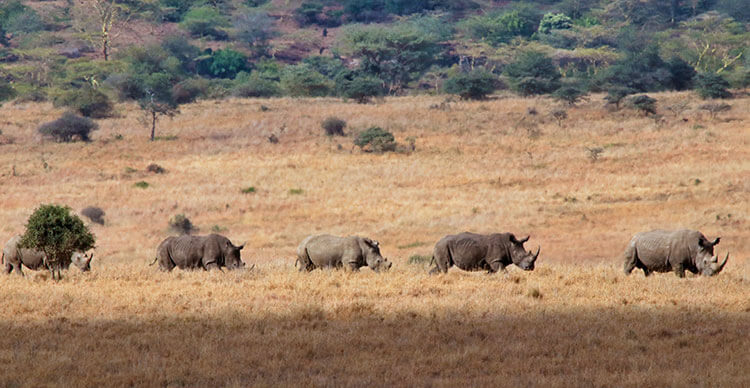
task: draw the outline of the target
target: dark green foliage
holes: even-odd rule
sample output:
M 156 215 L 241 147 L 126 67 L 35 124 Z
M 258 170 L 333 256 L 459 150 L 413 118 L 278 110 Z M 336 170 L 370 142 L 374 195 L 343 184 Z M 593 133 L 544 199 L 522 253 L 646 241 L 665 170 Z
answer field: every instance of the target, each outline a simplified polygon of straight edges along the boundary
M 620 104 L 626 96 L 636 93 L 638 91 L 627 87 L 617 86 L 613 86 L 607 90 L 607 95 L 604 99 L 610 104 L 614 105 L 616 109 L 620 109 Z
M 504 70 L 505 75 L 509 78 L 513 90 L 522 95 L 526 96 L 550 93 L 559 88 L 559 80 L 561 76 L 551 59 L 543 53 L 535 51 L 527 51 L 520 54 L 517 60 L 507 66 Z
M 444 88 L 445 92 L 458 95 L 463 99 L 480 100 L 484 99 L 497 88 L 498 80 L 494 74 L 484 70 L 474 70 L 467 73 L 461 73 L 449 78 L 445 81 Z
M 530 36 L 536 31 L 540 18 L 538 11 L 530 6 L 519 6 L 515 9 L 507 10 L 471 17 L 461 22 L 461 28 L 471 37 L 478 40 L 484 40 L 493 45 L 498 45 L 509 41 L 516 36 Z
M 346 70 L 339 73 L 335 80 L 336 89 L 339 96 L 349 99 L 353 99 L 360 103 L 366 103 L 370 101 L 370 98 L 384 95 L 385 91 L 382 80 L 374 76 L 355 71 Z
M 83 141 L 89 141 L 91 132 L 98 129 L 98 125 L 90 119 L 76 115 L 70 112 L 66 112 L 59 119 L 46 123 L 39 127 L 38 132 L 43 135 L 51 137 L 59 142 L 70 142 L 77 138 Z
M 190 33 L 193 37 L 211 37 L 218 40 L 222 40 L 227 38 L 227 34 L 222 28 L 228 26 L 228 22 L 224 16 L 215 8 L 210 6 L 201 6 L 203 7 L 191 8 L 184 16 L 180 26 Z
M 172 87 L 172 98 L 176 104 L 182 104 L 194 102 L 199 97 L 206 96 L 210 85 L 210 81 L 200 78 L 188 78 L 176 84 Z
M 718 0 L 716 7 L 719 11 L 729 16 L 738 21 L 745 22 L 750 22 L 750 8 L 746 0 Z
M 344 131 L 345 126 L 346 128 L 346 121 L 343 120 L 337 117 L 328 117 L 320 124 L 325 131 L 326 135 L 331 136 L 345 136 Z
M 193 224 L 190 219 L 183 214 L 176 214 L 173 218 L 169 220 L 168 225 L 170 231 L 180 234 L 187 235 L 197 231 L 197 228 Z
M 571 28 L 573 24 L 572 19 L 564 14 L 558 13 L 548 13 L 543 16 L 541 20 L 537 31 L 543 34 L 549 34 L 552 30 L 567 29 Z
M 43 252 L 48 256 L 45 264 L 51 269 L 58 268 L 58 277 L 60 264 L 69 261 L 73 252 L 78 251 L 84 252 L 95 247 L 95 238 L 79 217 L 72 213 L 68 206 L 48 205 L 42 205 L 36 209 L 28 219 L 25 232 L 20 240 L 20 247 L 35 249 Z
M 161 6 L 160 13 L 161 18 L 165 21 L 172 22 L 178 22 L 182 20 L 184 15 L 196 1 L 194 0 L 159 0 Z
M 133 186 L 137 188 L 144 189 L 148 188 L 150 185 L 148 182 L 144 181 L 139 181 L 135 183 L 134 184 Z
M 196 70 L 195 59 L 201 55 L 201 51 L 198 47 L 191 44 L 188 39 L 181 35 L 172 35 L 167 37 L 162 41 L 161 46 L 165 51 L 169 57 L 173 57 L 177 59 L 181 65 L 182 72 L 187 73 L 194 73 Z M 165 61 L 168 57 L 161 60 Z
M 395 151 L 397 145 L 394 137 L 390 132 L 386 131 L 379 127 L 372 127 L 358 134 L 354 140 L 354 144 L 367 152 L 383 153 L 384 152 Z
M 693 79 L 697 73 L 692 66 L 680 58 L 674 57 L 667 62 L 667 67 L 670 73 L 670 78 L 671 88 L 679 91 L 691 89 L 693 85 Z
M 629 106 L 630 106 L 634 109 L 638 110 L 646 115 L 651 114 L 656 114 L 656 104 L 657 100 L 650 97 L 646 95 L 639 95 L 631 97 L 627 100 Z
M 104 118 L 112 116 L 113 112 L 113 105 L 107 96 L 99 90 L 89 86 L 85 86 L 79 89 L 74 89 L 66 91 L 54 100 L 55 105 L 68 107 L 85 117 L 96 118 Z
M 15 90 L 9 82 L 1 78 L 0 79 L 0 102 L 2 102 L 14 98 L 17 94 Z
M 330 79 L 335 79 L 339 73 L 346 69 L 341 59 L 321 56 L 313 56 L 305 58 L 302 63 L 309 65 L 312 68 Z
M 269 79 L 263 77 L 260 72 L 256 70 L 251 74 L 245 72 L 238 74 L 235 80 L 235 85 L 232 89 L 232 95 L 239 97 L 251 98 L 252 97 L 261 97 L 266 98 L 280 95 L 281 93 L 279 82 Z
M 364 23 L 375 23 L 384 21 L 388 19 L 388 14 L 385 8 L 385 0 L 345 0 L 344 7 L 345 12 L 352 21 Z
M 695 85 L 696 83 L 696 90 L 699 96 L 704 99 L 730 98 L 732 95 L 727 89 L 730 87 L 729 83 L 725 78 L 718 74 L 714 73 L 701 73 L 696 76 Z
M 37 12 L 33 9 L 25 5 L 19 0 L 12 0 L 0 2 L 0 30 L 11 33 L 33 33 L 44 29 L 44 24 Z
M 656 91 L 673 88 L 673 76 L 667 63 L 662 60 L 658 53 L 658 47 L 651 45 L 641 51 L 629 53 L 623 60 L 605 69 L 601 72 L 600 77 L 605 84 L 630 88 L 639 92 Z M 681 85 L 686 81 L 684 73 L 674 75 Z M 681 72 L 680 66 L 675 66 L 675 71 Z
M 233 78 L 240 72 L 249 70 L 248 66 L 247 57 L 241 52 L 227 48 L 226 48 L 215 51 L 212 55 L 212 59 L 209 68 L 210 74 L 215 77 L 222 78 Z
M 256 192 L 256 188 L 254 186 L 251 186 L 243 188 L 239 191 L 244 194 L 252 194 Z
M 281 75 L 281 85 L 287 94 L 294 97 L 320 97 L 329 95 L 333 87 L 332 81 L 313 69 L 309 65 L 303 64 L 286 67 Z
M 319 23 L 319 16 L 322 12 L 324 7 L 320 2 L 316 1 L 303 1 L 299 7 L 294 11 L 294 18 L 300 25 L 304 26 Z
M 587 92 L 580 87 L 572 86 L 563 86 L 555 91 L 552 95 L 556 100 L 564 102 L 572 106 L 581 101 L 586 99 Z

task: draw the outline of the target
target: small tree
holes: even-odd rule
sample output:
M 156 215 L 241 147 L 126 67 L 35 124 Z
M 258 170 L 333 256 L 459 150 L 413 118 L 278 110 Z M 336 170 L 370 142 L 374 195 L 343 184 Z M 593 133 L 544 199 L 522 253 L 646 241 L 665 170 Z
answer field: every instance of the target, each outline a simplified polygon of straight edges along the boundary
M 156 73 L 150 75 L 146 80 L 143 88 L 144 92 L 144 96 L 138 100 L 141 110 L 145 112 L 149 120 L 151 131 L 150 139 L 152 142 L 155 138 L 155 130 L 157 121 L 159 116 L 163 116 L 172 117 L 179 113 L 178 106 L 173 97 L 171 77 L 164 73 Z
M 496 76 L 489 72 L 484 70 L 474 70 L 467 73 L 461 73 L 446 80 L 444 86 L 445 92 L 458 95 L 463 99 L 478 100 L 486 99 L 488 95 L 496 89 L 498 80 Z
M 696 90 L 701 98 L 706 99 L 731 98 L 732 94 L 727 90 L 730 87 L 729 82 L 720 75 L 715 73 L 701 73 L 696 76 Z
M 617 86 L 613 86 L 607 90 L 608 94 L 604 99 L 609 104 L 614 105 L 616 110 L 620 110 L 620 104 L 624 98 L 636 92 L 636 90 L 627 87 Z
M 369 75 L 354 71 L 341 71 L 335 78 L 336 89 L 338 94 L 345 99 L 353 99 L 362 104 L 368 103 L 372 97 L 381 96 L 385 94 L 385 89 L 383 85 L 383 81 L 375 76 Z
M 70 264 L 71 256 L 75 251 L 86 251 L 95 247 L 95 238 L 79 217 L 71 213 L 71 209 L 67 206 L 49 205 L 42 205 L 34 211 L 27 222 L 26 229 L 20 243 L 20 247 L 34 249 L 45 252 L 44 265 L 51 272 L 53 279 L 61 279 L 60 270 Z
M 507 65 L 504 71 L 509 78 L 511 85 L 515 91 L 524 96 L 543 94 L 552 92 L 558 88 L 561 75 L 551 59 L 543 53 L 535 51 L 528 51 L 521 54 L 516 61 Z
M 346 128 L 346 121 L 343 120 L 337 117 L 332 116 L 325 119 L 321 124 L 322 127 L 325 131 L 328 136 L 345 136 L 344 131 L 345 126 Z
M 553 94 L 553 96 L 556 100 L 566 102 L 568 105 L 573 106 L 577 103 L 583 100 L 587 100 L 586 92 L 574 86 L 566 86 L 556 90 Z

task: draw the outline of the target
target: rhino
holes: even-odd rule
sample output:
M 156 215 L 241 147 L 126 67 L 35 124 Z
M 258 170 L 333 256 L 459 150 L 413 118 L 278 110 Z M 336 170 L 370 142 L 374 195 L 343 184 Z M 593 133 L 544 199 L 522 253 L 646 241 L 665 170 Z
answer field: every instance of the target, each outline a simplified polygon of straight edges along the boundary
M 465 232 L 454 235 L 447 235 L 436 243 L 433 254 L 433 260 L 436 265 L 429 273 L 434 274 L 441 272 L 446 273 L 450 267 L 454 265 L 461 269 L 468 271 L 486 270 L 489 274 L 504 270 L 507 265 L 514 264 L 523 269 L 529 271 L 533 270 L 540 251 L 540 245 L 536 253 L 524 250 L 524 243 L 529 240 L 529 236 L 519 240 L 511 233 L 480 234 Z
M 205 270 L 227 268 L 231 270 L 242 268 L 246 265 L 241 259 L 241 251 L 245 244 L 236 247 L 227 237 L 217 234 L 212 234 L 205 236 L 195 236 L 187 235 L 176 237 L 168 237 L 158 245 L 156 257 L 151 265 L 158 261 L 160 270 L 170 271 L 176 267 L 183 269 L 194 269 L 201 268 Z
M 624 271 L 626 275 L 630 274 L 634 268 L 641 268 L 646 276 L 650 276 L 651 272 L 665 272 L 674 271 L 677 276 L 681 278 L 685 276 L 685 270 L 706 276 L 710 276 L 720 273 L 729 258 L 729 252 L 719 264 L 718 256 L 714 256 L 714 246 L 720 242 L 720 236 L 711 242 L 700 231 L 683 229 L 681 230 L 655 230 L 636 234 L 630 241 L 625 251 Z
M 21 235 L 14 235 L 5 245 L 2 252 L 2 262 L 4 267 L 4 271 L 7 275 L 16 270 L 18 274 L 23 275 L 22 266 L 24 266 L 31 270 L 38 270 L 46 268 L 52 270 L 48 265 L 45 253 L 33 249 L 19 248 L 18 246 L 22 237 Z M 68 269 L 71 263 L 78 267 L 82 272 L 86 272 L 90 270 L 90 264 L 93 258 L 93 252 L 89 256 L 83 252 L 76 251 L 72 253 L 70 259 L 62 262 L 59 268 Z
M 360 267 L 367 266 L 375 272 L 386 271 L 391 268 L 392 264 L 388 259 L 382 257 L 378 242 L 365 237 L 355 236 L 342 237 L 325 234 L 308 236 L 299 245 L 297 251 L 297 263 L 300 263 L 299 271 L 311 271 L 316 268 L 343 268 L 358 272 Z

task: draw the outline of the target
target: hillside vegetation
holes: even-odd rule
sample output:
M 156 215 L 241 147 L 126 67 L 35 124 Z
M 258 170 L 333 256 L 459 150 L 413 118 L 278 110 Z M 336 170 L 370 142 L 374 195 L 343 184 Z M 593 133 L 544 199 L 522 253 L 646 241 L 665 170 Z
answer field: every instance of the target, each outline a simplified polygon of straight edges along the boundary
M 72 268 L 55 284 L 44 271 L 0 278 L 0 360 L 4 366 L 0 384 L 11 386 L 187 386 L 342 385 L 453 386 L 460 384 L 495 386 L 623 386 L 748 385 L 750 301 L 750 134 L 747 126 L 750 98 L 733 99 L 729 112 L 710 113 L 691 92 L 651 94 L 657 102 L 657 116 L 629 108 L 604 108 L 601 93 L 572 107 L 550 99 L 503 96 L 487 101 L 460 101 L 434 97 L 394 97 L 367 106 L 333 99 L 231 99 L 182 105 L 180 115 L 162 121 L 157 141 L 148 141 L 148 127 L 137 104 L 118 104 L 115 117 L 100 119 L 88 142 L 64 143 L 42 141 L 36 128 L 63 112 L 47 103 L 11 103 L 0 108 L 3 125 L 0 163 L 0 240 L 22 232 L 29 216 L 40 203 L 67 204 L 77 211 L 94 206 L 104 211 L 103 223 L 90 223 L 97 244 L 91 272 L 83 274 Z M 732 252 L 726 268 L 717 277 L 679 279 L 672 274 L 623 275 L 621 254 L 632 234 L 651 228 L 697 228 L 711 238 L 722 236 L 717 253 Z M 514 267 L 501 274 L 466 273 L 454 268 L 445 275 L 427 276 L 427 259 L 440 236 L 462 231 L 530 233 L 529 247 L 542 246 L 536 269 L 526 273 Z M 189 218 L 200 233 L 221 232 L 237 244 L 248 241 L 242 257 L 254 271 L 160 273 L 151 263 L 158 243 L 171 233 L 170 224 Z M 395 263 L 389 273 L 297 272 L 293 265 L 296 246 L 307 234 L 321 233 L 366 235 L 381 242 L 383 254 Z M 366 152 L 353 145 L 357 134 L 376 126 L 394 135 L 396 152 Z M 320 124 L 332 115 L 346 121 L 345 136 L 327 136 Z

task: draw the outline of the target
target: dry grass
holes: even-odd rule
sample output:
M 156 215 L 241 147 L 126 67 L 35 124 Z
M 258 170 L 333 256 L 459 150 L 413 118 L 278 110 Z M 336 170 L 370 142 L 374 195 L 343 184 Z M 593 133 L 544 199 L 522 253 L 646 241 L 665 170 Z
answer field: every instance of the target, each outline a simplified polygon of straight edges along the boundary
M 750 385 L 750 328 L 750 99 L 733 100 L 731 116 L 712 120 L 692 100 L 688 111 L 656 121 L 630 112 L 607 113 L 597 98 L 570 111 L 561 128 L 547 113 L 559 108 L 547 100 L 504 98 L 486 102 L 453 102 L 448 110 L 428 109 L 442 99 L 416 96 L 365 106 L 324 99 L 237 100 L 186 105 L 179 116 L 161 123 L 158 134 L 178 138 L 150 143 L 133 106 L 123 106 L 120 118 L 101 121 L 92 144 L 58 144 L 39 141 L 35 128 L 61 113 L 46 105 L 11 105 L 0 107 L 2 129 L 15 143 L 0 146 L 0 241 L 19 232 L 38 203 L 66 203 L 76 210 L 98 205 L 107 213 L 105 226 L 93 225 L 98 247 L 90 275 L 71 270 L 63 281 L 55 285 L 42 273 L 0 279 L 0 385 L 137 386 L 391 385 L 621 386 Z M 620 255 L 632 233 L 658 227 L 689 227 L 723 238 L 718 251 L 733 253 L 724 272 L 715 278 L 676 279 L 673 274 L 622 276 Z M 422 266 L 406 264 L 412 254 L 429 254 L 435 241 L 446 234 L 462 231 L 531 233 L 530 245 L 543 245 L 536 271 L 491 275 L 450 272 L 446 276 L 427 277 Z M 176 214 L 186 214 L 204 233 L 216 227 L 236 242 L 249 241 L 243 258 L 258 269 L 242 273 L 160 273 L 147 265 L 167 231 L 167 221 Z M 395 266 L 388 274 L 319 272 L 298 275 L 292 267 L 295 245 L 307 235 L 318 232 L 366 235 L 378 239 Z M 343 118 L 352 132 L 375 124 L 393 132 L 399 142 L 416 136 L 416 153 L 376 155 L 351 152 L 351 138 L 326 138 L 319 123 L 329 115 Z M 686 94 L 656 95 L 663 107 L 691 98 Z M 144 171 L 151 162 L 166 168 L 167 174 L 154 174 Z M 595 161 L 588 150 L 602 148 Z M 274 133 L 280 144 L 266 141 Z M 530 106 L 540 113 L 529 117 Z M 251 185 L 255 193 L 240 192 Z M 133 186 L 143 180 L 148 188 Z

